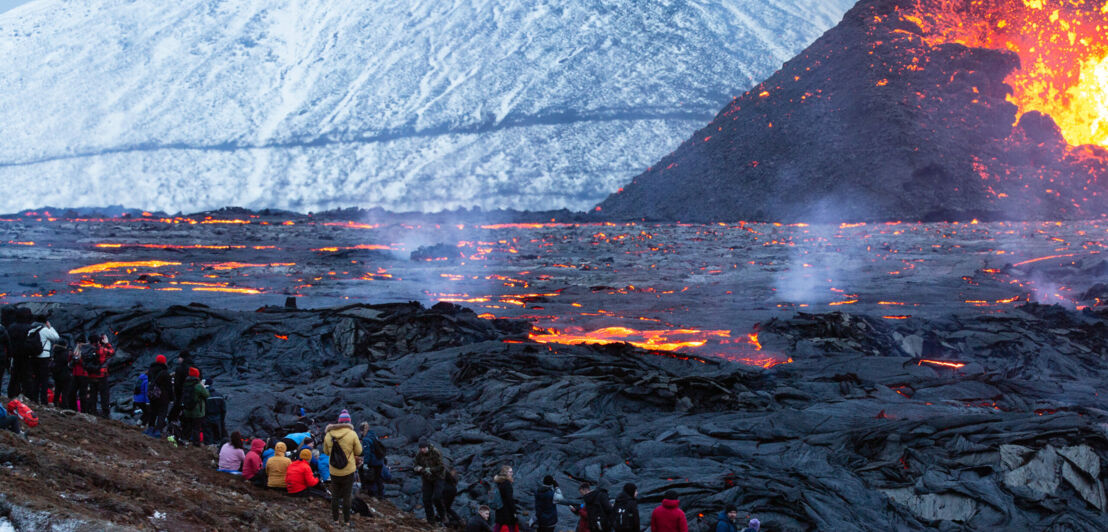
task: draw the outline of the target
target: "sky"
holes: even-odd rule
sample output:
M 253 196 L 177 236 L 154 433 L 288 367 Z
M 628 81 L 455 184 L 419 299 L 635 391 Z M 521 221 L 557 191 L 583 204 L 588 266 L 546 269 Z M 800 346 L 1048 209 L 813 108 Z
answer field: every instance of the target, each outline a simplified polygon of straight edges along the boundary
M 0 0 L 0 12 L 4 12 L 9 10 L 19 5 L 29 2 L 31 0 Z

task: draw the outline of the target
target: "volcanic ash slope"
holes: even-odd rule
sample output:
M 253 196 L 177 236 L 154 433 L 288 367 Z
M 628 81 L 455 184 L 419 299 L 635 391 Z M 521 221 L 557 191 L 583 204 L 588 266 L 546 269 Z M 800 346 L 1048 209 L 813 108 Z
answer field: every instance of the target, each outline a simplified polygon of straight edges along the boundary
M 204 210 L 228 205 L 313 211 L 352 205 L 428 211 L 463 206 L 531 208 L 589 208 L 707 120 L 739 90 L 752 86 L 834 24 L 852 3 L 848 0 L 701 1 L 687 2 L 477 0 L 470 2 L 336 0 L 325 2 L 40 0 L 0 15 L 0 106 L 0 180 L 25 193 L 0 198 L 0 213 L 40 207 L 43 202 L 74 207 L 115 203 L 168 212 Z
M 1017 107 L 1006 100 L 1013 89 L 1005 79 L 1020 66 L 1020 57 L 1013 52 L 939 43 L 906 14 L 926 3 L 909 0 L 865 0 L 850 10 L 841 22 L 766 81 L 733 101 L 706 127 L 599 205 L 605 217 L 697 221 L 750 220 L 787 222 L 888 220 L 1075 219 L 1098 217 L 1108 210 L 1098 179 L 1108 175 L 1108 152 L 1098 146 L 1069 146 L 1051 117 L 1032 110 L 1017 118 Z

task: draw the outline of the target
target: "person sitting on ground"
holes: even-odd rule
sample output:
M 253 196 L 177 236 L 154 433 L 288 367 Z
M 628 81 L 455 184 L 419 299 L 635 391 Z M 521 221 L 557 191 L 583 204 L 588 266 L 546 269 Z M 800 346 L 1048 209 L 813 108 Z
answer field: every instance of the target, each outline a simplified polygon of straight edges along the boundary
M 495 511 L 495 532 L 519 532 L 519 528 L 513 489 L 514 479 L 514 471 L 510 465 L 504 465 L 493 479 L 500 496 L 501 504 Z
M 243 440 L 239 431 L 234 431 L 231 435 L 230 441 L 224 444 L 221 448 L 219 454 L 219 471 L 234 474 L 242 474 L 243 464 L 245 460 L 245 455 L 243 447 Z
M 274 454 L 266 463 L 265 468 L 267 479 L 267 487 L 274 489 L 287 490 L 286 478 L 286 474 L 291 461 L 285 454 L 287 449 L 283 442 L 278 442 L 274 448 Z
M 472 517 L 468 522 L 466 527 L 465 532 L 492 532 L 492 528 L 489 522 L 491 511 L 490 507 L 482 504 L 478 509 L 477 514 Z
M 678 494 L 673 490 L 669 490 L 664 493 L 662 504 L 654 509 L 651 516 L 650 525 L 651 532 L 688 532 L 688 525 L 686 515 L 679 507 L 679 503 Z
M 242 467 L 242 475 L 245 480 L 252 481 L 263 468 L 261 454 L 265 447 L 265 442 L 260 439 L 252 439 L 249 452 L 245 454 Z
M 760 528 L 760 521 L 755 518 L 751 518 L 748 523 L 748 527 L 743 530 L 743 532 L 759 532 Z
M 299 448 L 304 445 L 305 440 L 312 440 L 313 436 L 310 431 L 303 431 L 301 432 L 293 432 L 286 435 L 284 439 L 288 440 L 292 440 L 297 446 Z
M 632 483 L 626 483 L 617 497 L 615 504 L 612 508 L 611 520 L 611 524 L 613 532 L 641 532 L 642 529 L 638 509 L 637 494 L 638 496 L 637 486 Z
M 291 462 L 286 471 L 286 482 L 288 495 L 293 496 L 306 497 L 309 493 L 308 489 L 319 484 L 320 480 L 313 475 L 311 468 L 309 464 L 312 458 L 312 450 L 305 448 L 300 451 L 299 460 Z
M 7 430 L 21 436 L 23 435 L 21 424 L 21 419 L 16 415 L 8 415 L 6 410 L 0 406 L 0 429 Z

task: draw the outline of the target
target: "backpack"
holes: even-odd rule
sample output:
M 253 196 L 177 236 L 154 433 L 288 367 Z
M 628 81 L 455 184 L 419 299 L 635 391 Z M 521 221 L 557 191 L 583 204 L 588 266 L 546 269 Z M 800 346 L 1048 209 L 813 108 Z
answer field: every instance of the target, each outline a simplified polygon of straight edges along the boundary
M 384 460 L 386 457 L 387 451 L 385 447 L 382 442 L 378 438 L 374 438 L 371 444 L 371 451 L 374 456 L 380 460 Z
M 330 465 L 339 470 L 344 469 L 348 466 L 349 462 L 345 452 L 340 445 L 341 438 L 336 438 L 332 437 L 332 453 L 329 460 Z
M 137 379 L 133 394 L 134 402 L 141 403 L 148 402 L 148 389 L 149 379 L 146 374 L 140 374 Z
M 634 527 L 635 523 L 633 512 L 638 511 L 634 504 L 628 505 L 617 502 L 612 520 L 613 530 L 617 532 L 633 531 L 638 532 Z M 712 532 L 715 532 L 713 528 Z
M 183 396 L 181 402 L 183 410 L 187 411 L 191 411 L 196 408 L 198 403 L 195 388 L 195 384 L 190 385 L 186 382 L 182 390 L 182 394 Z
M 591 507 L 587 507 L 587 510 L 590 532 L 607 532 L 609 529 L 609 517 L 601 504 L 596 504 Z M 600 496 L 607 497 L 607 493 L 602 491 Z
M 35 358 L 43 351 L 44 345 L 40 336 L 40 332 L 44 326 L 38 325 L 29 329 L 25 338 L 21 349 L 23 358 Z
M 157 376 L 156 374 L 153 380 L 153 386 L 147 386 L 146 395 L 149 401 L 152 402 L 159 400 L 162 396 L 162 391 L 161 387 L 157 383 Z M 147 374 L 147 384 L 151 383 L 150 382 L 150 378 Z
M 504 505 L 498 486 L 494 483 L 492 489 L 492 495 L 488 504 L 489 508 L 493 510 L 497 510 L 502 509 Z
M 89 374 L 100 373 L 102 369 L 99 352 L 96 346 L 90 344 L 86 344 L 80 347 L 79 358 L 80 362 L 84 370 Z

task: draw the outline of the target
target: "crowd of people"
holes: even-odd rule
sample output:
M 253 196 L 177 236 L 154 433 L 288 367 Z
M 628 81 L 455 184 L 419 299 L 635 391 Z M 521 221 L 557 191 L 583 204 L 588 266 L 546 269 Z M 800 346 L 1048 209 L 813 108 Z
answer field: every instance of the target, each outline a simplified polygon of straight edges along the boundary
M 188 352 L 177 355 L 172 372 L 164 355 L 159 355 L 135 383 L 132 402 L 147 436 L 168 439 L 177 445 L 219 445 L 218 471 L 239 476 L 258 487 L 282 492 L 291 497 L 318 497 L 330 501 L 332 520 L 349 525 L 352 511 L 368 514 L 368 506 L 354 494 L 357 490 L 369 497 L 384 498 L 386 482 L 392 477 L 384 444 L 364 421 L 356 430 L 346 409 L 320 433 L 313 433 L 313 422 L 301 411 L 301 419 L 284 438 L 245 439 L 240 432 L 226 433 L 226 401 L 192 363 Z M 580 481 L 577 501 L 566 499 L 553 476 L 547 475 L 534 492 L 534 511 L 528 521 L 520 520 L 515 487 L 515 469 L 504 464 L 493 478 L 487 501 L 466 521 L 453 509 L 461 475 L 444 460 L 443 453 L 426 438 L 419 439 L 410 470 L 420 479 L 426 521 L 469 532 L 554 532 L 558 526 L 558 505 L 565 505 L 576 518 L 575 532 L 689 532 L 689 523 L 675 491 L 666 492 L 660 505 L 654 509 L 645 528 L 640 521 L 637 486 L 625 484 L 613 500 L 606 489 Z M 0 332 L 0 387 L 6 371 L 8 397 L 24 396 L 28 401 L 110 417 L 108 362 L 116 352 L 107 335 L 84 335 L 71 345 L 58 334 L 46 316 L 34 316 L 29 309 L 4 307 Z M 739 532 L 738 508 L 728 507 L 703 528 L 705 532 Z M 20 432 L 18 419 L 0 414 L 0 428 Z M 742 532 L 759 532 L 760 522 L 751 518 Z

